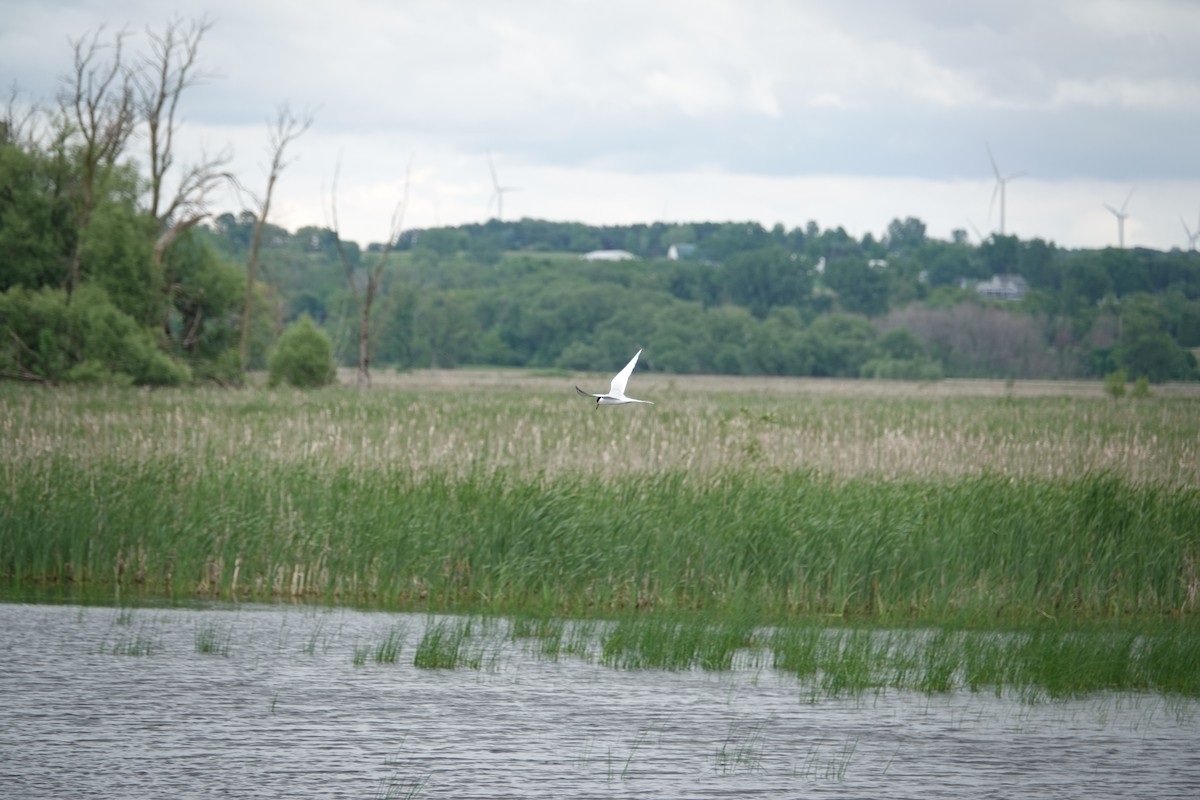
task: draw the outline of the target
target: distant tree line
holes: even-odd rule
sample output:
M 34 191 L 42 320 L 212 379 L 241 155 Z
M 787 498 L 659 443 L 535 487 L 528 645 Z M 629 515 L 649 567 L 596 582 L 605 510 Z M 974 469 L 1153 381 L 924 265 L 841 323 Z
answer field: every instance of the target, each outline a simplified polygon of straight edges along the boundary
M 1200 347 L 1200 254 L 1143 250 L 1064 250 L 1041 240 L 994 236 L 976 246 L 960 231 L 949 241 L 928 238 L 919 219 L 894 220 L 883 237 L 855 239 L 841 230 L 765 228 L 755 223 L 654 224 L 604 227 L 530 220 L 406 231 L 395 244 L 396 257 L 383 276 L 372 338 L 375 363 L 398 367 L 451 367 L 467 364 L 587 369 L 619 361 L 630 348 L 645 347 L 644 362 L 649 369 L 686 373 L 760 374 L 934 379 L 944 376 L 1033 378 L 1102 377 L 1118 369 L 1154 381 L 1196 379 L 1195 348 Z M 354 298 L 340 278 L 331 231 L 313 226 L 290 233 L 269 225 L 265 254 L 282 323 L 307 313 L 330 333 L 341 363 L 353 364 Z M 238 262 L 254 215 L 224 214 L 200 233 L 208 247 Z M 1027 289 L 1022 300 L 985 299 L 974 287 L 995 275 L 1020 275 Z M 585 260 L 588 251 L 626 249 L 635 258 L 621 261 Z M 687 259 L 667 259 L 670 245 L 692 244 Z M 354 260 L 381 247 L 373 245 L 350 249 Z

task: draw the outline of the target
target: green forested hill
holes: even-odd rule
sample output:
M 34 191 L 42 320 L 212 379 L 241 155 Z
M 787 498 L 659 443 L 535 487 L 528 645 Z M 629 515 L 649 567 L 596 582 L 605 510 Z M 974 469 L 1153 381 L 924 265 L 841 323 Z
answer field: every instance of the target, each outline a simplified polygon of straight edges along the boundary
M 919 219 L 895 220 L 882 238 L 857 240 L 840 230 L 765 228 L 752 222 L 602 226 L 527 220 L 405 232 L 387 260 L 372 329 L 374 364 L 450 367 L 466 363 L 583 369 L 621 361 L 641 346 L 647 368 L 674 372 L 935 378 L 940 376 L 1099 377 L 1118 369 L 1156 381 L 1197 377 L 1190 349 L 1200 346 L 1200 254 L 1138 250 L 1068 251 L 1042 241 L 995 236 L 976 246 L 960 234 L 952 242 L 928 238 Z M 293 234 L 275 228 L 264 253 L 283 320 L 308 312 L 329 331 L 345 364 L 354 363 L 357 312 L 329 231 L 307 227 Z M 201 236 L 234 263 L 244 261 L 247 219 L 225 215 Z M 976 287 L 998 275 L 1018 276 L 1025 282 L 1020 300 L 983 296 Z M 629 260 L 588 260 L 584 255 L 597 250 L 625 250 Z M 379 245 L 352 254 L 367 267 L 382 256 Z

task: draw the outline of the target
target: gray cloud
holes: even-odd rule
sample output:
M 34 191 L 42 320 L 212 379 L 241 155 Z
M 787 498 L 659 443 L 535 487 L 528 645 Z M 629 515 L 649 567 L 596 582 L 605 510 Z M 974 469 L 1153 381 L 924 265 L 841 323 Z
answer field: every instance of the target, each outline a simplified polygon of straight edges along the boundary
M 1194 133 L 1200 123 L 1200 5 L 1182 0 L 1029 0 L 990 5 L 936 0 L 836 2 L 634 2 L 630 0 L 407 2 L 286 3 L 181 0 L 175 5 L 183 16 L 208 14 L 217 21 L 201 48 L 202 60 L 215 77 L 187 97 L 187 123 L 246 141 L 262 130 L 277 103 L 317 110 L 314 131 L 381 164 L 396 155 L 430 151 L 460 166 L 490 151 L 523 168 L 663 176 L 702 170 L 780 179 L 838 175 L 868 179 L 991 180 L 983 141 L 989 141 L 1003 169 L 1046 181 L 1140 182 L 1200 180 Z M 66 40 L 100 24 L 161 27 L 170 12 L 147 0 L 107 3 L 10 0 L 0 38 L 0 77 L 15 81 L 35 97 L 50 98 L 70 59 Z M 446 165 L 437 168 L 446 198 L 488 189 Z M 239 155 L 250 164 L 261 158 L 254 152 Z

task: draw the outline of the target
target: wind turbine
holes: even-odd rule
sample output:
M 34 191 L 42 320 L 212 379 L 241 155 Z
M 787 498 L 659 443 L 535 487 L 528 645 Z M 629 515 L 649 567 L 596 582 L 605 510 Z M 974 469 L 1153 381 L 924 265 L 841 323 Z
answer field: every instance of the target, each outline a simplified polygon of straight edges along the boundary
M 1180 214 L 1180 219 L 1188 239 L 1188 247 L 1189 251 L 1196 251 L 1197 247 L 1197 241 L 1200 240 L 1200 221 L 1198 221 L 1197 229 L 1195 231 L 1191 230 Z
M 497 220 L 502 222 L 503 214 L 503 197 L 506 192 L 519 190 L 519 187 L 500 186 L 492 158 L 490 153 L 488 153 L 488 161 L 493 184 L 493 193 L 489 199 L 488 206 L 489 211 L 494 201 L 497 209 Z
M 996 185 L 993 192 L 991 204 L 989 208 L 989 218 L 991 213 L 991 206 L 994 206 L 997 193 L 1000 198 L 1000 228 L 999 232 L 1001 236 L 1005 235 L 1006 193 L 1006 184 L 1010 181 L 1026 174 L 1024 171 L 1013 173 L 1006 176 L 1002 175 L 986 140 L 985 144 L 996 180 Z
M 1129 215 L 1126 211 L 1129 202 L 1132 196 L 1134 190 L 1132 187 L 1119 211 L 1108 204 L 1102 204 L 1117 218 L 1118 226 L 1119 247 L 1123 249 L 1125 247 L 1124 238 L 1124 224 Z

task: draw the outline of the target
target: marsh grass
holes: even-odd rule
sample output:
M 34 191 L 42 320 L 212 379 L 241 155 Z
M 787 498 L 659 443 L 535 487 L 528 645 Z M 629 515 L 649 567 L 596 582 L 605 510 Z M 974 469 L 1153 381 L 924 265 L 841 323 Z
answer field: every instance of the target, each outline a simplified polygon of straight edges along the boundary
M 757 722 L 749 724 L 732 723 L 715 755 L 715 770 L 722 775 L 757 773 L 763 771 L 763 747 L 765 722 Z
M 605 665 L 626 669 L 688 670 L 697 667 L 711 671 L 726 671 L 732 668 L 735 654 L 740 650 L 752 647 L 755 643 L 752 627 L 744 620 L 729 620 L 714 624 L 708 619 L 671 615 L 629 616 L 621 618 L 600 634 L 600 662 Z
M 726 474 L 706 481 L 675 473 L 607 480 L 573 478 L 525 482 L 498 475 L 414 477 L 385 471 L 354 475 L 289 466 L 236 474 L 179 464 L 83 467 L 52 456 L 13 475 L 9 488 L 17 498 L 0 515 L 16 513 L 23 520 L 2 526 L 9 580 L 108 592 L 116 579 L 128 594 L 261 599 L 303 598 L 402 609 L 602 616 L 633 610 L 725 612 L 751 606 L 768 621 L 800 614 L 875 618 L 887 622 L 967 620 L 1008 624 L 1049 616 L 1059 620 L 1191 615 L 1200 583 L 1200 488 L 1137 486 L 1108 473 L 1061 481 L 998 475 L 966 478 L 954 482 L 834 480 L 807 473 Z
M 534 645 L 533 649 L 539 657 L 552 661 L 557 661 L 564 648 L 564 639 L 567 627 L 566 620 L 544 616 L 534 617 L 524 615 L 512 619 L 510 627 L 510 637 L 515 641 L 532 641 Z
M 771 657 L 780 668 L 813 677 L 826 693 L 900 684 L 926 690 L 1041 684 L 1051 694 L 1116 683 L 1199 694 L 1200 635 L 1195 615 L 1200 583 L 1200 396 L 1193 387 L 1162 387 L 1152 396 L 1114 405 L 1098 384 L 876 383 L 645 376 L 645 395 L 669 400 L 651 408 L 590 410 L 558 375 L 466 372 L 394 376 L 374 391 L 48 390 L 0 384 L 0 583 L 8 591 L 44 591 L 55 598 L 296 599 L 428 612 L 529 616 L 533 627 L 511 633 L 550 658 L 572 655 L 635 668 L 724 669 L 772 625 Z M 460 664 L 468 632 L 442 626 L 420 655 L 429 664 Z M 963 631 L 990 629 L 1025 635 L 1007 653 Z M 933 631 L 902 645 L 856 630 L 861 622 L 876 630 Z M 829 620 L 849 633 L 791 630 L 794 621 Z M 1090 653 L 1096 634 L 1108 632 L 1111 652 Z M 1077 630 L 1083 644 L 1057 637 Z
M 763 638 L 763 646 L 770 650 L 773 669 L 794 674 L 812 689 L 813 697 L 854 696 L 891 689 L 941 694 L 962 690 L 1014 694 L 1027 701 L 1068 698 L 1109 691 L 1152 691 L 1184 697 L 1200 694 L 1200 671 L 1196 637 L 1169 626 L 1154 632 L 1104 629 L 1068 630 L 1047 624 L 1027 632 L 945 629 L 893 629 L 798 626 L 776 628 Z
M 381 800 L 414 800 L 419 797 L 428 782 L 430 776 L 428 774 L 416 777 L 398 774 L 390 776 L 380 784 L 375 796 Z
M 469 618 L 451 619 L 430 619 L 414 654 L 413 665 L 423 669 L 453 669 L 464 667 L 477 670 L 494 668 L 499 660 L 499 643 L 494 636 L 477 629 L 482 621 Z
M 630 744 L 624 758 L 610 748 L 607 757 L 607 776 L 609 781 L 624 780 L 630 778 L 634 770 L 635 759 L 651 740 L 651 736 L 656 733 L 661 737 L 661 731 L 650 727 L 641 727 Z
M 393 664 L 397 662 L 402 648 L 405 635 L 403 628 L 398 626 L 392 626 L 380 641 L 376 642 L 372 650 L 373 659 L 377 664 Z
M 828 747 L 826 741 L 822 739 L 809 746 L 804 762 L 794 770 L 796 776 L 811 781 L 821 780 L 833 782 L 840 782 L 844 780 L 849 769 L 857 748 L 858 740 L 854 738 L 848 738 L 839 743 L 834 743 Z
M 302 652 L 307 655 L 316 655 L 319 649 L 323 652 L 328 652 L 331 645 L 331 637 L 329 632 L 326 628 L 326 622 L 322 619 L 317 619 L 314 624 L 310 629 L 307 638 L 302 647 Z
M 136 631 L 120 632 L 110 646 L 105 645 L 105 649 L 113 655 L 126 656 L 151 656 L 162 651 L 163 646 L 161 634 L 157 629 L 143 624 Z
M 352 654 L 352 662 L 355 667 L 365 666 L 365 665 L 372 652 L 372 646 L 365 644 L 356 643 L 353 647 Z
M 196 626 L 194 637 L 195 651 L 200 654 L 217 655 L 228 657 L 232 638 L 232 628 L 228 626 L 222 626 L 212 621 L 204 621 Z

